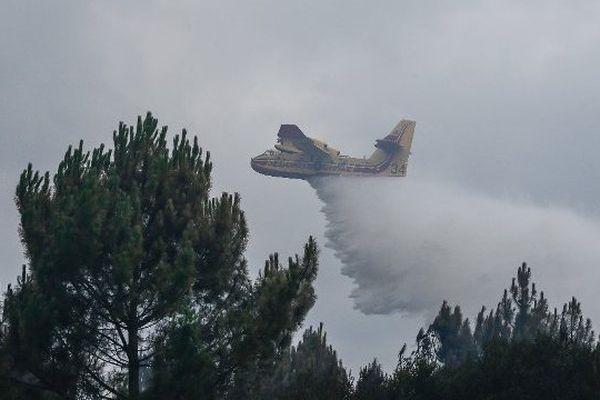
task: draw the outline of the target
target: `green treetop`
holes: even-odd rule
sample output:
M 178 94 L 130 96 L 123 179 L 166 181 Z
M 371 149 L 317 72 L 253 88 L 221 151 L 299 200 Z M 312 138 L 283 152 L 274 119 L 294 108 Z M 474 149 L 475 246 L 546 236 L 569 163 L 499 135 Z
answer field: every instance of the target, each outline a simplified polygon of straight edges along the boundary
M 158 121 L 149 113 L 132 128 L 121 123 L 113 135 L 113 150 L 101 146 L 87 153 L 81 144 L 76 148 L 69 148 L 54 175 L 36 173 L 31 165 L 22 173 L 16 192 L 16 201 L 21 218 L 20 232 L 29 267 L 16 288 L 8 291 L 5 299 L 3 349 L 14 371 L 11 379 L 26 387 L 38 387 L 48 396 L 59 398 L 101 398 L 138 399 L 146 387 L 161 390 L 177 385 L 172 379 L 185 362 L 212 373 L 194 376 L 195 382 L 212 396 L 228 393 L 247 372 L 269 365 L 269 359 L 287 344 L 315 300 L 312 283 L 316 276 L 318 249 L 311 237 L 301 258 L 290 259 L 287 269 L 272 257 L 257 283 L 250 281 L 244 256 L 248 231 L 238 195 L 224 194 L 217 198 L 209 198 L 211 163 L 208 153 L 204 156 L 195 136 L 191 141 L 184 132 L 174 137 L 171 149 L 167 144 L 167 127 L 158 128 Z M 172 351 L 195 348 L 178 362 L 179 355 Z M 195 371 L 189 369 L 182 379 Z

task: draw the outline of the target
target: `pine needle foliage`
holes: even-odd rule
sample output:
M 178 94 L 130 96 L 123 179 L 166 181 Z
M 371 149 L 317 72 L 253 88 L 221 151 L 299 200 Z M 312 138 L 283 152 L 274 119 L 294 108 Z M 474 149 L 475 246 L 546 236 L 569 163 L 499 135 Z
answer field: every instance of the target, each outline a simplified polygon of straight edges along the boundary
M 114 133 L 111 150 L 102 145 L 87 152 L 82 143 L 68 149 L 54 174 L 36 172 L 31 164 L 22 172 L 15 196 L 20 218 L 20 234 L 28 264 L 15 289 L 9 289 L 5 297 L 2 348 L 13 371 L 12 379 L 29 390 L 37 386 L 39 395 L 66 399 L 83 398 L 137 399 L 171 391 L 171 398 L 186 398 L 198 392 L 208 399 L 228 394 L 246 374 L 253 373 L 285 346 L 316 299 L 311 282 L 316 278 L 318 247 L 311 237 L 302 256 L 290 260 L 286 268 L 272 260 L 256 283 L 249 279 L 244 253 L 249 233 L 238 193 L 210 198 L 212 164 L 209 153 L 203 153 L 197 137 L 189 138 L 185 130 L 168 144 L 166 126 L 159 128 L 157 119 L 149 112 L 145 118 L 139 117 L 134 127 L 121 123 Z M 183 388 L 180 382 L 195 382 Z

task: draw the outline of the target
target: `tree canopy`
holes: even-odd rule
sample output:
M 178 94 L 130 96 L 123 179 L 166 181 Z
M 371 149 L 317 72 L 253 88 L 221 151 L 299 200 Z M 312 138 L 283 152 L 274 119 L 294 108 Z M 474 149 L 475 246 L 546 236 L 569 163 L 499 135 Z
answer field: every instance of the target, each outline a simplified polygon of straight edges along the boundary
M 202 392 L 206 398 L 226 395 L 240 385 L 250 386 L 249 375 L 268 365 L 272 357 L 286 347 L 316 298 L 312 285 L 317 273 L 318 251 L 315 241 L 310 237 L 301 257 L 290 258 L 285 268 L 274 253 L 256 283 L 249 279 L 244 253 L 249 233 L 238 195 L 225 193 L 215 198 L 209 197 L 211 165 L 209 154 L 204 155 L 196 137 L 189 139 L 185 130 L 174 137 L 170 149 L 167 143 L 167 127 L 158 128 L 158 121 L 149 113 L 133 127 L 121 123 L 113 135 L 113 149 L 102 146 L 85 152 L 82 141 L 77 148 L 70 147 L 53 175 L 35 172 L 31 164 L 22 172 L 15 196 L 21 219 L 20 232 L 28 263 L 15 288 L 9 288 L 5 297 L 2 348 L 12 381 L 28 389 L 36 387 L 56 398 L 111 398 L 138 399 L 147 387 L 158 393 L 174 390 L 175 399 Z

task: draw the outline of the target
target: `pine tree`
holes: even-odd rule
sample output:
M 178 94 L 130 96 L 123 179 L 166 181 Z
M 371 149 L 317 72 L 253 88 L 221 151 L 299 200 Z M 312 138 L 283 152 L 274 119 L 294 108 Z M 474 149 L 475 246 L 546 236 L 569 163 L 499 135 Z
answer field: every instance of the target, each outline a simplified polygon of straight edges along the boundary
M 455 306 L 452 312 L 449 305 L 444 301 L 438 314 L 427 331 L 435 334 L 440 342 L 439 348 L 436 352 L 437 358 L 443 363 L 449 365 L 457 365 L 464 361 L 470 355 L 476 355 L 476 349 L 468 318 L 463 320 L 462 312 L 459 306 Z
M 361 368 L 357 382 L 353 398 L 355 400 L 384 400 L 388 399 L 387 382 L 387 376 L 382 370 L 381 366 L 375 358 L 374 360 L 365 367 Z
M 207 313 L 205 307 L 210 304 L 194 302 L 194 310 L 187 313 L 164 331 L 163 335 L 158 338 L 148 397 L 158 399 L 167 398 L 174 399 L 205 398 L 251 399 L 258 396 L 261 378 L 272 371 L 275 361 L 289 350 L 291 338 L 315 300 L 312 284 L 317 272 L 318 249 L 315 241 L 310 237 L 302 257 L 289 258 L 287 269 L 281 265 L 277 253 L 269 257 L 257 281 L 252 285 L 242 284 L 239 290 L 232 291 L 216 311 L 211 306 Z
M 417 335 L 417 347 L 410 355 L 406 355 L 407 347 L 405 343 L 398 354 L 398 363 L 392 375 L 388 378 L 386 383 L 388 395 L 393 399 L 437 399 L 436 394 L 439 389 L 436 383 L 436 376 L 444 367 L 440 365 L 436 355 L 436 349 L 439 349 L 439 340 L 436 335 L 431 332 L 425 332 L 422 328 Z
M 50 391 L 61 398 L 115 398 L 138 399 L 144 389 L 170 388 L 182 366 L 190 367 L 185 378 L 202 380 L 200 387 L 213 389 L 206 397 L 226 392 L 239 372 L 254 363 L 265 362 L 285 345 L 315 300 L 312 283 L 316 276 L 318 251 L 315 241 L 309 238 L 303 258 L 290 259 L 287 269 L 273 262 L 256 283 L 249 281 L 244 255 L 248 231 L 238 195 L 224 194 L 218 198 L 209 198 L 211 165 L 209 153 L 204 156 L 196 138 L 189 140 L 185 131 L 175 136 L 170 150 L 166 141 L 167 127 L 158 129 L 158 122 L 149 112 L 145 119 L 139 118 L 135 128 L 121 123 L 113 135 L 114 150 L 108 150 L 102 145 L 90 152 L 84 151 L 82 142 L 77 148 L 69 148 L 53 177 L 34 171 L 31 163 L 22 174 L 16 191 L 16 202 L 21 218 L 20 231 L 28 262 L 28 271 L 15 290 L 8 290 L 3 312 L 7 334 L 2 337 L 2 350 L 13 350 L 12 359 L 17 360 L 20 383 Z
M 584 319 L 582 312 L 581 305 L 574 296 L 569 303 L 564 304 L 560 320 L 559 331 L 559 339 L 561 343 L 567 346 L 574 346 L 591 348 L 594 342 L 595 336 L 590 319 Z
M 71 399 L 76 397 L 77 374 L 81 369 L 85 359 L 83 353 L 76 348 L 79 343 L 74 336 L 69 344 L 55 343 L 52 349 L 49 349 L 53 317 L 50 313 L 51 309 L 44 303 L 37 292 L 31 276 L 23 265 L 22 273 L 17 279 L 17 284 L 14 289 L 9 285 L 4 297 L 0 357 L 0 399 L 49 399 L 62 398 Z
M 481 352 L 486 344 L 493 340 L 534 340 L 539 333 L 546 334 L 554 328 L 552 316 L 548 311 L 548 303 L 542 291 L 538 294 L 535 284 L 531 282 L 531 270 L 525 262 L 517 269 L 517 277 L 512 279 L 510 290 L 504 290 L 503 295 L 495 310 L 485 315 L 485 308 L 483 306 L 477 317 L 474 336 L 478 351 Z
M 502 298 L 498 304 L 496 309 L 495 324 L 495 329 L 498 338 L 508 340 L 512 337 L 512 333 L 514 324 L 515 309 L 512 300 L 508 295 L 508 290 L 505 288 Z
M 74 328 L 84 337 L 83 350 L 93 356 L 93 360 L 83 367 L 87 382 L 98 387 L 98 393 L 110 393 L 115 396 L 124 395 L 116 387 L 126 385 L 128 398 L 136 400 L 139 396 L 139 371 L 148 358 L 149 340 L 153 328 L 169 318 L 188 294 L 193 284 L 203 284 L 203 280 L 195 275 L 195 270 L 203 268 L 200 256 L 210 250 L 202 239 L 202 230 L 213 216 L 207 205 L 211 166 L 208 155 L 204 157 L 195 139 L 192 144 L 186 137 L 186 132 L 175 137 L 172 152 L 167 148 L 166 127 L 157 130 L 157 121 L 149 113 L 143 121 L 140 117 L 135 129 L 121 124 L 113 135 L 114 151 L 106 151 L 103 145 L 91 152 L 84 152 L 82 141 L 77 149 L 69 148 L 50 184 L 49 173 L 41 176 L 30 167 L 22 173 L 17 190 L 17 204 L 21 217 L 21 233 L 33 279 L 58 316 L 53 332 L 55 341 L 71 341 L 70 333 Z M 241 218 L 238 227 L 245 229 Z
M 385 384 L 392 399 L 452 399 L 567 398 L 596 399 L 600 390 L 600 348 L 595 339 L 591 321 L 583 317 L 580 303 L 574 298 L 563 307 L 562 313 L 548 311 L 548 303 L 542 292 L 538 294 L 531 280 L 531 271 L 524 263 L 518 270 L 509 290 L 505 290 L 497 308 L 488 312 L 484 306 L 479 311 L 472 337 L 477 349 L 473 357 L 461 358 L 463 343 L 469 343 L 470 331 L 467 319 L 463 320 L 459 309 L 453 309 L 445 302 L 428 330 L 421 329 L 417 336 L 417 348 L 409 357 L 404 356 L 406 346 L 401 350 L 397 368 Z
M 540 293 L 540 297 L 538 299 L 535 283 L 530 284 L 531 270 L 525 262 L 518 268 L 517 275 L 517 279 L 513 278 L 510 290 L 513 303 L 516 310 L 512 335 L 516 340 L 533 340 L 538 333 L 546 330 L 544 325 L 548 316 L 548 305 L 543 292 Z
M 301 340 L 296 347 L 292 347 L 289 352 L 283 354 L 271 375 L 262 382 L 263 388 L 258 398 L 262 399 L 269 398 L 284 400 L 302 400 L 307 399 L 322 400 L 337 399 L 341 400 L 349 399 L 352 393 L 352 381 L 333 347 L 327 343 L 327 338 L 322 323 L 316 331 L 311 327 L 304 332 Z

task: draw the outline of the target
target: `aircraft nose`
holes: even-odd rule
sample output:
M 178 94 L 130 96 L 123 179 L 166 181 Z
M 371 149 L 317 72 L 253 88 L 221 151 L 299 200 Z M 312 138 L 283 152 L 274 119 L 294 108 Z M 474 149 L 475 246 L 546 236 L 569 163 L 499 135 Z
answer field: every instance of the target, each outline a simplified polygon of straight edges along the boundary
M 257 168 L 259 168 L 260 161 L 258 158 L 258 156 L 256 157 L 251 158 L 251 163 L 250 161 L 251 167 L 254 171 L 259 172 Z
M 260 173 L 264 173 L 268 168 L 268 166 L 269 158 L 264 155 L 259 155 L 252 158 L 250 164 L 252 169 L 255 171 Z

